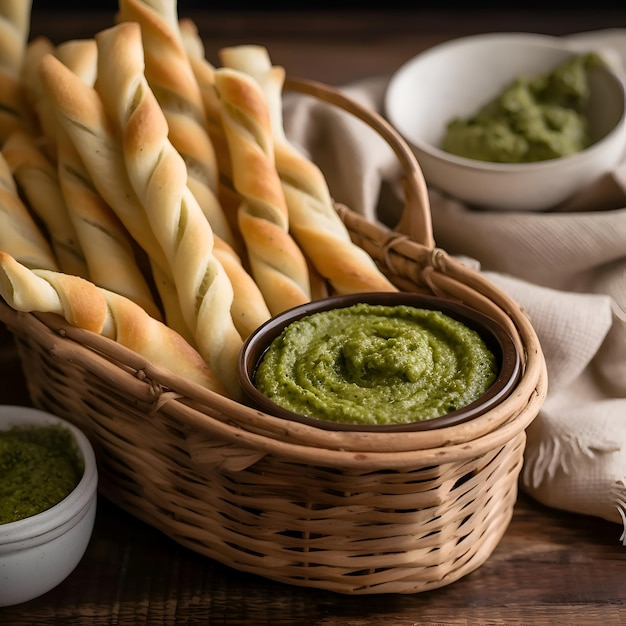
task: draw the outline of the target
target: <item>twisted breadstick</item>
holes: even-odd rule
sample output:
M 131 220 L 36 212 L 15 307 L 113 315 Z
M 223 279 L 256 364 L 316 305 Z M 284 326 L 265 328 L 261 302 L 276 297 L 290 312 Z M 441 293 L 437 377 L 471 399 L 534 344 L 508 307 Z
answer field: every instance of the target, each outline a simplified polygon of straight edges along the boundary
M 185 162 L 189 177 L 187 183 L 210 223 L 213 232 L 231 246 L 236 245 L 231 228 L 216 194 L 217 188 L 217 163 L 212 143 L 206 129 L 206 119 L 201 94 L 184 47 L 178 25 L 175 0 L 160 1 L 140 0 L 120 0 L 117 21 L 137 22 L 141 27 L 144 58 L 144 74 L 165 116 L 169 127 L 168 138 Z
M 289 224 L 284 194 L 275 168 L 269 116 L 264 98 L 258 86 L 249 76 L 228 68 L 221 68 L 215 71 L 215 83 L 220 99 L 222 120 L 231 155 L 234 187 L 243 199 L 238 212 L 239 227 L 247 248 L 252 274 L 260 288 L 273 315 L 295 306 L 307 302 L 311 297 L 307 263 L 302 252 L 289 233 Z
M 116 214 L 131 236 L 144 251 L 148 257 L 165 313 L 166 323 L 189 340 L 191 335 L 183 319 L 167 260 L 151 229 L 150 224 L 130 183 L 115 125 L 106 112 L 98 93 L 52 54 L 47 54 L 41 59 L 39 67 L 42 85 L 57 116 L 57 121 L 74 145 L 98 193 Z
M 367 252 L 352 242 L 348 231 L 335 209 L 324 175 L 318 167 L 293 146 L 285 135 L 282 114 L 282 92 L 284 80 L 284 68 L 272 65 L 267 49 L 261 46 L 247 45 L 220 49 L 220 58 L 224 66 L 233 68 L 252 76 L 259 84 L 266 98 L 270 112 L 276 167 L 281 180 L 288 208 L 290 227 L 297 241 L 322 276 L 328 279 L 334 292 L 341 294 L 369 291 L 395 291 L 396 289 L 381 272 Z
M 145 357 L 148 361 L 169 369 L 207 388 L 224 395 L 224 390 L 216 377 L 200 356 L 182 337 L 169 327 L 149 316 L 141 307 L 125 297 L 98 287 L 86 280 L 79 277 L 41 269 L 30 270 L 5 252 L 0 252 L 0 294 L 11 307 L 22 312 L 40 312 L 53 313 L 63 316 L 69 324 L 107 337 Z
M 214 236 L 210 225 L 187 185 L 187 170 L 183 159 L 169 141 L 167 121 L 143 73 L 143 55 L 140 26 L 136 23 L 125 22 L 96 34 L 99 53 L 99 64 L 96 88 L 112 117 L 117 120 L 123 141 L 124 157 L 130 181 L 140 200 L 153 232 L 167 259 L 174 279 L 183 315 L 195 338 L 198 350 L 216 373 L 226 388 L 235 396 L 240 393 L 236 378 L 236 364 L 242 341 L 231 316 L 233 287 L 214 253 Z
M 42 137 L 43 143 L 42 148 L 50 158 L 55 158 L 56 144 L 55 134 L 57 125 L 55 112 L 46 100 L 40 80 L 38 67 L 41 60 L 46 54 L 54 53 L 54 45 L 47 37 L 38 37 L 29 42 L 26 48 L 21 73 L 21 78 L 24 104 L 31 119 L 32 134 L 38 137 Z
M 46 228 L 61 271 L 87 278 L 87 267 L 77 234 L 67 208 L 60 186 L 56 168 L 42 152 L 35 139 L 23 131 L 17 129 L 5 141 L 2 151 L 17 183 L 32 209 L 42 221 Z
M 44 37 L 39 37 L 28 43 L 22 68 L 22 80 L 25 100 L 35 121 L 32 123 L 34 136 L 44 135 L 45 143 L 42 148 L 52 160 L 56 159 L 56 134 L 58 125 L 55 108 L 51 104 L 43 86 L 39 71 L 39 65 L 44 56 L 48 54 L 53 54 L 86 84 L 92 86 L 95 79 L 95 74 L 97 70 L 97 51 L 95 41 L 91 39 L 66 41 L 55 47 L 50 40 Z
M 27 208 L 23 203 L 18 193 L 17 186 L 10 169 L 4 157 L 0 151 L 0 250 L 7 252 L 29 268 L 42 268 L 54 270 L 58 270 L 58 265 L 52 249 Z
M 131 235 L 157 265 L 166 270 L 167 262 L 159 245 L 152 232 L 146 216 L 141 209 L 141 205 L 128 179 L 121 147 L 114 123 L 109 117 L 97 92 L 53 55 L 47 54 L 41 59 L 39 67 L 43 86 L 57 115 L 57 121 L 65 130 L 78 152 L 99 194 L 116 213 Z
M 233 301 L 231 307 L 231 314 L 235 325 L 242 339 L 246 339 L 252 332 L 271 317 L 268 307 L 258 287 L 251 276 L 245 269 L 238 254 L 220 238 L 214 237 L 214 254 L 223 267 L 233 287 Z
M 25 53 L 30 27 L 30 17 L 32 5 L 32 0 L 4 0 L 0 4 L 0 146 L 10 133 L 19 128 L 28 128 L 29 122 L 25 113 L 24 100 L 20 75 Z
M 97 46 L 94 39 L 81 39 L 64 41 L 57 46 L 54 52 L 58 59 L 75 74 L 87 85 L 93 86 L 97 73 Z
M 57 138 L 58 173 L 60 186 L 68 211 L 84 253 L 88 269 L 88 278 L 97 285 L 106 289 L 120 294 L 139 304 L 146 312 L 157 319 L 161 319 L 161 313 L 155 302 L 147 282 L 138 265 L 131 238 L 115 214 L 93 187 L 89 176 L 76 150 L 64 131 L 60 129 Z
M 58 166 L 58 179 L 70 220 L 76 232 L 88 269 L 87 278 L 99 286 L 125 296 L 137 303 L 153 317 L 160 319 L 162 314 L 155 302 L 147 282 L 138 265 L 132 239 L 118 218 L 96 190 L 75 147 L 61 126 L 53 130 L 56 149 L 55 155 Z M 53 50 L 57 58 L 87 85 L 94 86 L 97 70 L 97 47 L 94 39 L 65 41 Z M 36 88 L 40 100 L 47 109 L 52 109 L 39 82 Z
M 204 108 L 206 128 L 215 150 L 219 174 L 225 176 L 229 182 L 233 180 L 228 146 L 222 125 L 219 99 L 215 87 L 215 67 L 206 59 L 204 44 L 199 35 L 196 24 L 189 18 L 180 19 L 179 27 L 184 47 L 187 53 L 190 65 L 199 88 Z

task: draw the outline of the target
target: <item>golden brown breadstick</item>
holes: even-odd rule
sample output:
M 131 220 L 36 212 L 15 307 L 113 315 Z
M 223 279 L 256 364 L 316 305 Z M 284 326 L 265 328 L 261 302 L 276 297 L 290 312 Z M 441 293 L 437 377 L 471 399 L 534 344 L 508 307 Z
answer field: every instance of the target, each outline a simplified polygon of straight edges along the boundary
M 261 87 L 269 106 L 275 155 L 276 168 L 281 179 L 288 207 L 290 227 L 297 241 L 320 274 L 328 280 L 334 292 L 340 294 L 370 291 L 395 291 L 396 289 L 377 267 L 371 257 L 361 248 L 352 242 L 348 231 L 335 209 L 325 178 L 319 167 L 307 158 L 290 143 L 284 132 L 282 112 L 282 92 L 284 81 L 284 68 L 272 65 L 267 49 L 263 46 L 243 45 L 220 49 L 220 58 L 224 66 L 233 68 L 246 73 L 254 78 Z
M 0 151 L 0 250 L 7 252 L 29 268 L 42 268 L 54 270 L 58 270 L 58 264 L 51 246 L 20 197 L 18 193 L 16 182 L 6 161 Z
M 144 57 L 144 74 L 166 118 L 169 129 L 168 138 L 185 162 L 189 176 L 188 185 L 206 216 L 214 233 L 231 246 L 237 245 L 217 195 L 217 164 L 214 149 L 206 128 L 206 119 L 201 94 L 182 41 L 177 18 L 175 0 L 152 2 L 145 0 L 120 0 L 117 21 L 137 22 L 141 28 Z
M 118 218 L 96 190 L 86 169 L 76 149 L 63 128 L 59 127 L 55 131 L 57 147 L 56 156 L 60 186 L 68 213 L 77 234 L 88 268 L 88 278 L 97 285 L 125 296 L 137 303 L 153 317 L 161 320 L 161 313 L 155 301 L 147 282 L 138 265 L 132 239 Z M 87 85 L 94 86 L 97 70 L 97 47 L 94 39 L 66 41 L 57 46 L 54 52 L 57 58 Z M 41 98 L 49 105 L 41 88 Z
M 26 48 L 21 73 L 24 106 L 27 108 L 27 113 L 31 118 L 30 124 L 33 136 L 42 137 L 44 141 L 42 148 L 50 158 L 55 159 L 55 149 L 56 116 L 53 109 L 45 99 L 45 95 L 42 88 L 38 68 L 41 58 L 49 53 L 54 53 L 54 45 L 48 38 L 40 36 L 29 42 Z
M 0 146 L 13 130 L 20 128 L 30 130 L 30 117 L 27 113 L 21 79 L 21 70 L 24 59 L 30 28 L 30 19 L 32 4 L 32 0 L 4 0 L 0 5 Z
M 138 305 L 121 295 L 105 290 L 82 278 L 49 270 L 29 269 L 4 252 L 0 252 L 0 294 L 12 308 L 24 312 L 44 312 L 59 314 L 71 325 L 97 333 L 113 340 L 145 357 L 148 361 L 169 369 L 184 377 L 225 396 L 225 391 L 214 374 L 201 357 L 182 337 L 169 327 L 151 317 Z
M 40 61 L 40 73 L 45 91 L 55 109 L 57 119 L 76 149 L 98 193 L 113 210 L 136 242 L 147 254 L 159 293 L 167 323 L 187 339 L 192 336 L 183 319 L 167 259 L 154 235 L 140 202 L 128 178 L 121 145 L 115 125 L 106 112 L 103 103 L 94 88 L 87 85 L 55 56 L 47 53 Z
M 236 397 L 240 392 L 236 377 L 236 365 L 242 340 L 232 320 L 233 287 L 223 267 L 214 254 L 214 235 L 208 220 L 187 185 L 187 169 L 184 161 L 168 139 L 168 125 L 162 110 L 143 73 L 142 31 L 136 22 L 124 22 L 96 34 L 99 53 L 99 63 L 96 87 L 106 108 L 117 122 L 122 137 L 125 163 L 131 183 L 140 200 L 152 230 L 168 261 L 180 301 L 180 308 L 195 338 L 198 351 L 217 374 L 228 391 Z
M 56 141 L 57 123 L 55 107 L 51 104 L 42 84 L 39 67 L 42 58 L 47 54 L 53 54 L 87 85 L 93 85 L 97 68 L 97 51 L 94 39 L 80 40 L 72 40 L 64 42 L 55 47 L 49 39 L 43 37 L 39 37 L 28 43 L 22 69 L 22 79 L 25 99 L 35 120 L 33 124 L 33 135 L 37 136 L 41 134 L 45 139 L 45 144 L 41 147 L 52 160 L 56 160 Z
M 254 330 L 269 319 L 271 315 L 266 303 L 261 293 L 253 279 L 243 266 L 240 258 L 235 251 L 222 240 L 215 236 L 214 243 L 214 253 L 226 272 L 233 287 L 233 299 L 231 310 L 233 321 L 242 339 L 246 339 Z
M 93 86 L 96 78 L 97 70 L 97 46 L 94 39 L 78 39 L 76 40 L 68 40 L 59 44 L 54 51 L 57 58 L 87 85 Z
M 213 145 L 217 161 L 219 175 L 226 178 L 226 184 L 232 186 L 232 173 L 228 146 L 222 125 L 219 100 L 215 87 L 214 73 L 216 68 L 206 59 L 204 45 L 200 37 L 195 23 L 189 18 L 179 20 L 179 27 L 183 42 L 189 61 L 200 91 L 204 107 L 206 128 Z
M 238 214 L 239 227 L 247 249 L 252 275 L 259 286 L 273 315 L 295 306 L 310 301 L 311 295 L 308 269 L 304 255 L 289 233 L 287 207 L 282 187 L 275 168 L 269 116 L 263 94 L 255 81 L 244 73 L 228 68 L 218 68 L 215 73 L 215 83 L 220 99 L 222 121 L 229 147 L 233 172 L 233 182 L 236 190 L 243 198 Z
M 72 221 L 69 215 L 59 183 L 56 167 L 41 150 L 36 140 L 24 131 L 16 130 L 8 137 L 3 146 L 2 152 L 23 195 L 27 198 L 30 208 L 41 220 L 45 226 L 61 271 L 84 277 L 88 275 L 87 265 Z
M 70 218 L 73 224 L 86 260 L 89 280 L 99 286 L 122 295 L 134 301 L 153 317 L 160 320 L 162 315 L 155 301 L 147 282 L 138 265 L 131 238 L 113 211 L 96 191 L 86 170 L 75 148 L 63 130 L 59 129 L 57 136 L 57 151 L 59 183 Z
M 140 209 L 141 205 L 128 179 L 121 146 L 114 123 L 109 117 L 99 96 L 93 88 L 87 85 L 58 59 L 49 53 L 42 58 L 39 67 L 43 85 L 57 114 L 57 119 L 76 148 L 98 192 L 116 213 L 134 239 L 159 266 L 167 269 L 167 262 L 160 247 L 151 230 L 146 216 Z

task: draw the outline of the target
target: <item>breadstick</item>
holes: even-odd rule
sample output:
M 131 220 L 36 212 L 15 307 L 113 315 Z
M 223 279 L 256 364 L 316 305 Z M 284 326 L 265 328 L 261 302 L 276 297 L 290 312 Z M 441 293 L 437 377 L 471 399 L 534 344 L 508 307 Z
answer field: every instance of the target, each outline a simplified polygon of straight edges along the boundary
M 56 48 L 54 52 L 57 58 L 87 85 L 93 86 L 96 78 L 97 70 L 97 46 L 94 39 L 78 39 L 65 41 L 59 44 Z
M 73 224 L 68 212 L 59 182 L 56 168 L 43 153 L 34 138 L 21 130 L 16 130 L 5 141 L 2 152 L 23 195 L 27 198 L 29 205 L 45 225 L 61 271 L 79 276 L 86 277 L 88 273 L 86 262 Z
M 32 0 L 4 0 L 0 5 L 0 146 L 11 133 L 18 128 L 29 129 L 29 120 L 26 110 L 20 74 L 30 30 L 30 19 L 32 4 Z
M 88 268 L 88 278 L 98 286 L 125 296 L 138 304 L 153 317 L 161 320 L 161 313 L 155 302 L 147 282 L 138 265 L 130 236 L 115 214 L 93 187 L 91 180 L 76 150 L 64 131 L 60 129 L 58 135 L 57 151 L 59 183 L 68 211 L 81 245 Z
M 306 259 L 290 234 L 286 203 L 282 187 L 275 168 L 269 116 L 264 98 L 257 84 L 246 74 L 227 68 L 218 68 L 215 73 L 215 83 L 220 99 L 222 120 L 230 151 L 235 189 L 243 198 L 238 214 L 239 227 L 246 245 L 252 273 L 264 296 L 270 310 L 274 315 L 294 306 L 310 301 L 310 284 Z
M 236 243 L 235 249 L 242 255 L 245 251 L 245 244 L 242 239 L 237 222 L 237 213 L 241 198 L 238 193 L 234 190 L 232 180 L 232 169 L 228 144 L 222 124 L 219 99 L 216 91 L 214 78 L 215 68 L 205 57 L 204 46 L 194 22 L 189 19 L 181 19 L 179 23 L 180 30 L 191 67 L 201 92 L 206 118 L 206 128 L 212 143 L 216 157 L 218 173 L 217 195 L 231 228 L 232 233 Z
M 55 134 L 57 125 L 54 110 L 45 99 L 38 69 L 39 63 L 45 54 L 54 53 L 54 45 L 48 38 L 40 36 L 29 42 L 26 48 L 21 73 L 21 78 L 23 94 L 23 101 L 31 120 L 30 124 L 33 135 L 43 138 L 44 142 L 42 148 L 50 158 L 55 158 L 56 145 Z
M 101 100 L 94 88 L 87 85 L 58 59 L 49 53 L 42 58 L 39 67 L 43 85 L 57 114 L 57 119 L 76 148 L 98 192 L 117 214 L 132 236 L 151 258 L 159 265 L 166 269 L 167 263 L 158 243 L 153 235 L 146 217 L 128 179 L 120 142 L 113 122 L 108 116 Z
M 236 377 L 236 366 L 242 340 L 232 320 L 233 287 L 224 269 L 215 256 L 213 230 L 187 185 L 187 169 L 184 161 L 169 140 L 167 122 L 143 72 L 143 54 L 140 25 L 133 22 L 123 22 L 96 35 L 99 53 L 99 65 L 96 86 L 108 111 L 117 122 L 122 136 L 125 161 L 130 181 L 140 200 L 153 232 L 168 261 L 179 297 L 181 310 L 195 338 L 198 350 L 230 393 L 237 396 L 240 392 Z
M 231 246 L 236 246 L 231 228 L 216 194 L 217 190 L 217 164 L 214 149 L 206 128 L 206 119 L 201 94 L 183 45 L 176 15 L 176 0 L 153 2 L 145 0 L 120 0 L 117 21 L 137 22 L 141 28 L 144 57 L 144 74 L 166 118 L 169 129 L 168 138 L 185 162 L 189 176 L 188 185 L 209 221 L 213 232 Z
M 199 355 L 182 337 L 169 327 L 151 317 L 138 305 L 121 295 L 105 290 L 82 278 L 49 270 L 29 269 L 4 252 L 0 252 L 0 294 L 12 308 L 24 312 L 57 313 L 73 326 L 94 332 L 118 342 L 144 357 L 150 362 L 169 369 L 184 377 L 225 396 L 225 391 L 214 374 Z
M 261 293 L 253 279 L 243 266 L 240 258 L 235 251 L 222 240 L 215 236 L 214 243 L 214 254 L 224 268 L 233 287 L 233 299 L 231 310 L 233 321 L 242 339 L 246 339 L 252 332 L 272 316 Z
M 200 92 L 204 108 L 206 128 L 213 145 L 217 161 L 219 175 L 225 176 L 229 182 L 232 181 L 232 174 L 229 151 L 221 120 L 219 99 L 215 87 L 214 73 L 216 68 L 206 59 L 204 45 L 200 37 L 195 23 L 187 18 L 180 20 L 179 27 L 185 49 Z
M 54 270 L 58 270 L 58 265 L 51 246 L 18 194 L 17 186 L 10 169 L 4 157 L 0 151 L 0 250 L 7 252 L 29 268 L 42 268 Z
M 191 337 L 190 332 L 183 320 L 167 260 L 151 229 L 150 224 L 129 181 L 121 146 L 115 125 L 106 112 L 103 103 L 94 88 L 87 85 L 58 59 L 54 55 L 48 54 L 41 59 L 39 68 L 43 86 L 57 115 L 57 121 L 67 134 L 77 151 L 97 191 L 116 214 L 132 237 L 148 256 L 161 300 L 167 323 L 187 339 Z
M 43 37 L 39 37 L 29 43 L 26 52 L 22 72 L 22 78 L 25 99 L 35 120 L 33 126 L 38 134 L 42 134 L 45 139 L 45 144 L 42 148 L 52 160 L 56 160 L 56 142 L 57 122 L 55 109 L 51 104 L 43 87 L 39 71 L 39 65 L 43 57 L 47 54 L 53 54 L 87 85 L 93 85 L 97 68 L 97 51 L 94 39 L 80 40 L 72 40 L 64 42 L 55 47 L 49 39 Z
M 396 289 L 378 268 L 371 257 L 361 248 L 352 242 L 348 231 L 335 209 L 325 178 L 319 167 L 307 158 L 290 143 L 284 132 L 282 113 L 282 92 L 284 80 L 284 68 L 272 65 L 267 49 L 261 46 L 247 45 L 220 49 L 220 58 L 224 66 L 233 68 L 246 73 L 254 78 L 261 87 L 269 106 L 275 155 L 276 168 L 280 177 L 288 206 L 290 227 L 297 241 L 320 274 L 328 280 L 334 292 L 340 294 L 371 291 L 395 291 Z
M 155 302 L 147 282 L 138 265 L 132 239 L 116 215 L 97 192 L 77 151 L 62 127 L 56 131 L 58 173 L 59 181 L 69 216 L 75 229 L 88 266 L 88 278 L 97 285 L 125 296 L 137 303 L 153 317 L 161 320 L 161 313 Z M 97 70 L 97 47 L 94 39 L 64 41 L 54 51 L 57 58 L 87 85 L 94 86 Z

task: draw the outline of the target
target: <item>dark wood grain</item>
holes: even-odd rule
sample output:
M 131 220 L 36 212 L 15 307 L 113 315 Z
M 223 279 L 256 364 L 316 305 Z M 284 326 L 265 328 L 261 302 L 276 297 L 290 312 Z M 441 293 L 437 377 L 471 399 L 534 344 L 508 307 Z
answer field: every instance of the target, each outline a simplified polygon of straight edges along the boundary
M 350 625 L 371 624 L 405 625 L 416 624 L 626 624 L 626 550 L 620 543 L 621 526 L 607 521 L 546 508 L 521 493 L 510 526 L 494 553 L 477 571 L 442 589 L 415 595 L 348 596 L 285 585 L 236 571 L 187 550 L 101 498 L 95 530 L 86 554 L 76 570 L 57 588 L 37 599 L 15 607 L 0 609 L 0 623 L 5 624 L 266 624 Z M 626 10 L 580 12 L 564 10 L 529 13 L 517 11 L 487 12 L 383 12 L 358 13 L 194 12 L 193 16 L 205 40 L 208 58 L 216 63 L 218 48 L 239 43 L 266 44 L 275 63 L 284 65 L 289 73 L 336 84 L 393 71 L 410 56 L 439 41 L 480 31 L 517 30 L 563 34 L 602 28 L 626 27 Z M 55 42 L 89 36 L 114 22 L 111 14 L 86 11 L 79 13 L 45 12 L 34 6 L 31 36 L 46 35 Z M 15 355 L 0 335 L 0 402 L 28 404 L 29 400 Z
M 590 623 L 626 624 L 626 592 L 623 575 L 626 567 L 626 552 L 618 543 L 619 528 L 610 522 L 546 509 L 522 494 L 519 499 L 511 526 L 489 560 L 475 572 L 442 589 L 415 595 L 349 596 L 280 584 L 230 569 L 177 545 L 161 533 L 132 518 L 104 499 L 100 499 L 95 531 L 87 553 L 75 571 L 58 587 L 44 596 L 19 606 L 0 609 L 0 623 L 13 624 L 51 623 L 70 624 L 142 624 L 187 623 L 203 619 L 212 624 L 359 624 L 466 623 L 508 624 L 515 623 Z

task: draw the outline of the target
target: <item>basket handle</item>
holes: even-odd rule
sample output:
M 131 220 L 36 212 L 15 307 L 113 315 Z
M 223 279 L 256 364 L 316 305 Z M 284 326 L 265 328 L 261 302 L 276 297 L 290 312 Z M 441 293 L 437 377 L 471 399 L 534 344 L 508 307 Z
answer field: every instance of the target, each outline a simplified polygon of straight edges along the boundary
M 284 86 L 285 90 L 309 95 L 339 107 L 366 123 L 384 139 L 392 149 L 399 160 L 403 170 L 403 187 L 405 202 L 401 217 L 395 228 L 397 232 L 410 236 L 413 240 L 429 248 L 434 248 L 434 242 L 428 193 L 422 171 L 413 152 L 401 136 L 381 115 L 346 96 L 339 89 L 311 80 L 292 77 L 287 77 Z

